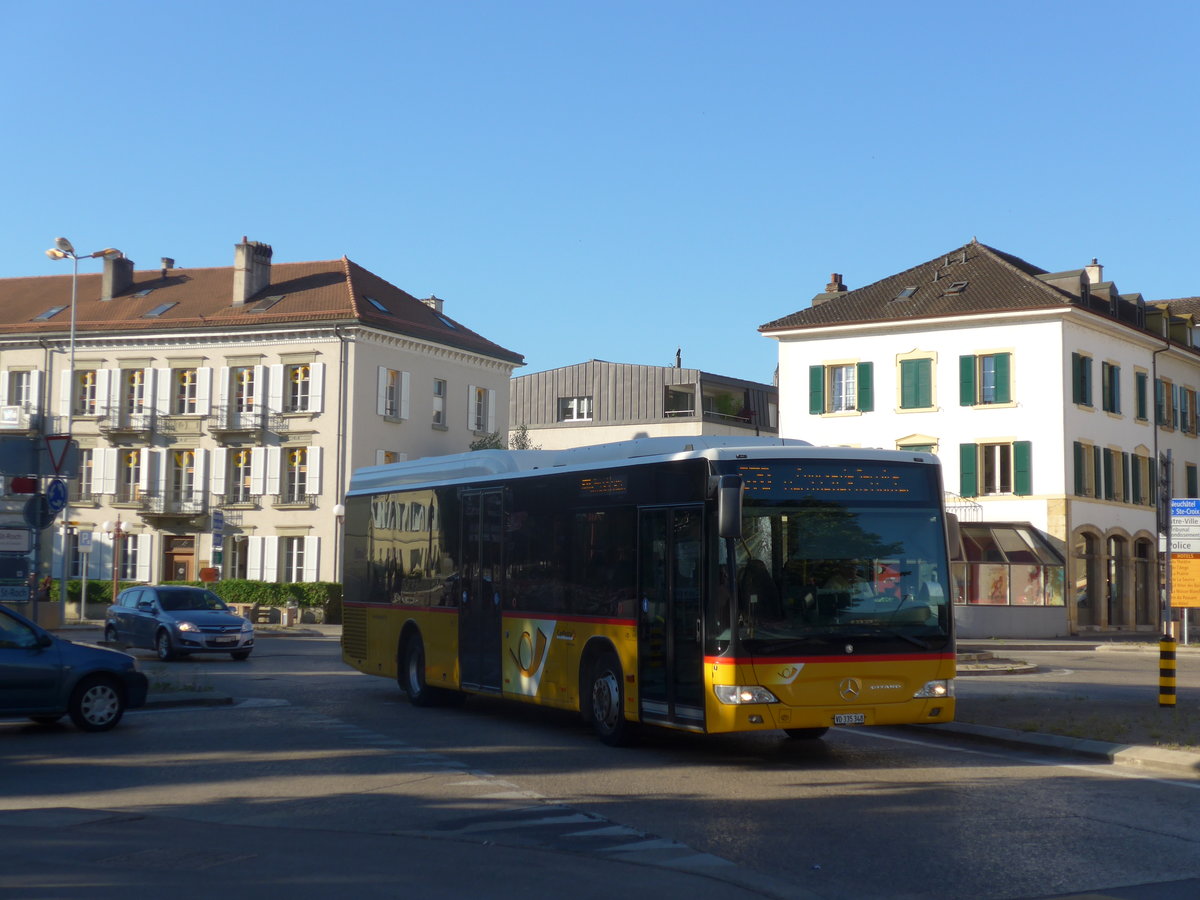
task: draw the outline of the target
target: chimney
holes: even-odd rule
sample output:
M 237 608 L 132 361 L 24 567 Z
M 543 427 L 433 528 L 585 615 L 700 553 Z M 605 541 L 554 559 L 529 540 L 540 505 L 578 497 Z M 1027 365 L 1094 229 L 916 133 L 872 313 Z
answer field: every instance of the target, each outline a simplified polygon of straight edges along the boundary
M 444 300 L 433 295 L 427 298 L 420 301 L 432 309 L 440 315 L 443 311 Z
M 270 284 L 270 270 L 273 251 L 271 246 L 258 242 L 250 242 L 244 235 L 242 242 L 235 246 L 235 261 L 233 277 L 233 287 L 232 306 L 237 307 L 243 305 Z
M 123 255 L 110 259 L 104 258 L 101 288 L 101 302 L 107 302 L 127 290 L 133 282 L 134 263 Z
M 1103 280 L 1103 266 L 1099 264 L 1096 258 L 1093 258 L 1090 265 L 1086 267 L 1087 276 L 1090 284 L 1100 284 Z
M 848 291 L 848 289 L 842 281 L 842 275 L 839 273 L 832 273 L 830 277 L 830 282 L 826 285 L 825 292 L 814 297 L 811 302 L 811 306 L 815 307 L 834 298 L 834 295 Z

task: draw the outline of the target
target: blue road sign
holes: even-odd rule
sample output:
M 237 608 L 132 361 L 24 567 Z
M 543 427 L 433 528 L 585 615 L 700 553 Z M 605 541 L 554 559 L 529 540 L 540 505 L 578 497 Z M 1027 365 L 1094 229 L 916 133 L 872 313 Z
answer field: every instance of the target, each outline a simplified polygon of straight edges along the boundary
M 59 512 L 67 505 L 68 499 L 68 490 L 66 482 L 58 477 L 50 481 L 47 487 L 46 494 L 47 503 L 50 509 L 55 513 Z

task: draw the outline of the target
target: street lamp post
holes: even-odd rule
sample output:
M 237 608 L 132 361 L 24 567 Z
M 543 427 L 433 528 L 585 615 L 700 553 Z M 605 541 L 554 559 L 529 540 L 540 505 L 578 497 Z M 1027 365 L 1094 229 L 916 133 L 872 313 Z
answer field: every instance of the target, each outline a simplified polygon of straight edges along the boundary
M 116 248 L 107 248 L 81 256 L 77 254 L 71 242 L 64 236 L 55 239 L 55 247 L 44 251 L 51 260 L 71 259 L 73 264 L 70 307 L 68 381 L 67 404 L 65 412 L 65 427 L 62 432 L 68 438 L 68 448 L 72 433 L 74 402 L 74 391 L 78 274 L 78 263 L 80 259 L 114 259 L 124 255 Z M 62 618 L 65 623 L 67 608 L 67 586 L 69 559 L 69 491 L 68 500 L 62 511 L 61 542 L 60 597 L 62 607 Z M 84 610 L 81 603 L 80 620 L 84 619 Z M 86 571 L 82 574 L 86 580 Z
M 114 524 L 108 521 L 103 522 L 101 526 L 102 531 L 112 537 L 112 583 L 110 603 L 115 602 L 118 592 L 119 576 L 121 564 L 123 530 L 119 513 Z

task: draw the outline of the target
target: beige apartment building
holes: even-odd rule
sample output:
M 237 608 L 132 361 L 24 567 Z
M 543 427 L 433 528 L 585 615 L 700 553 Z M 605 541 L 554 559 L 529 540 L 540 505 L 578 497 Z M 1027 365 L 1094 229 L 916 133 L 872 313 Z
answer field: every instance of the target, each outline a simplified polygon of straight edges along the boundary
M 196 579 L 206 569 L 220 568 L 221 577 L 286 582 L 338 580 L 342 501 L 351 470 L 357 467 L 466 450 L 478 436 L 507 429 L 510 375 L 524 358 L 476 333 L 446 313 L 438 297 L 419 300 L 346 258 L 317 262 L 273 263 L 271 246 L 242 239 L 230 267 L 187 269 L 164 257 L 159 268 L 139 271 L 126 257 L 103 260 L 103 271 L 78 274 L 74 329 L 71 325 L 72 274 L 0 280 L 0 437 L 72 434 L 80 447 L 78 473 L 70 477 L 65 548 L 61 514 L 48 529 L 33 532 L 37 574 L 60 579 L 65 551 L 68 576 L 144 581 Z M 10 492 L 15 472 L 4 472 L 5 494 L 0 501 L 0 529 L 26 529 L 21 497 Z M 79 552 L 83 533 L 90 536 L 90 553 Z

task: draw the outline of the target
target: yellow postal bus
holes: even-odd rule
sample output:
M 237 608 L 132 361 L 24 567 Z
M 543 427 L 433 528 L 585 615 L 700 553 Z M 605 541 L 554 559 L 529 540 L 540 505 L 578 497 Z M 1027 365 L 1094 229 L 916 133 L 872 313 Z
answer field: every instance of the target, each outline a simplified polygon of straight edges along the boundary
M 931 454 L 818 447 L 786 439 L 723 437 L 650 438 L 562 451 L 480 451 L 366 468 L 354 473 L 346 500 L 343 658 L 361 672 L 394 678 L 418 707 L 477 693 L 579 711 L 606 743 L 623 743 L 638 722 L 707 733 L 779 729 L 796 738 L 819 738 L 829 727 L 948 722 L 953 718 L 955 665 L 947 532 L 939 464 Z

